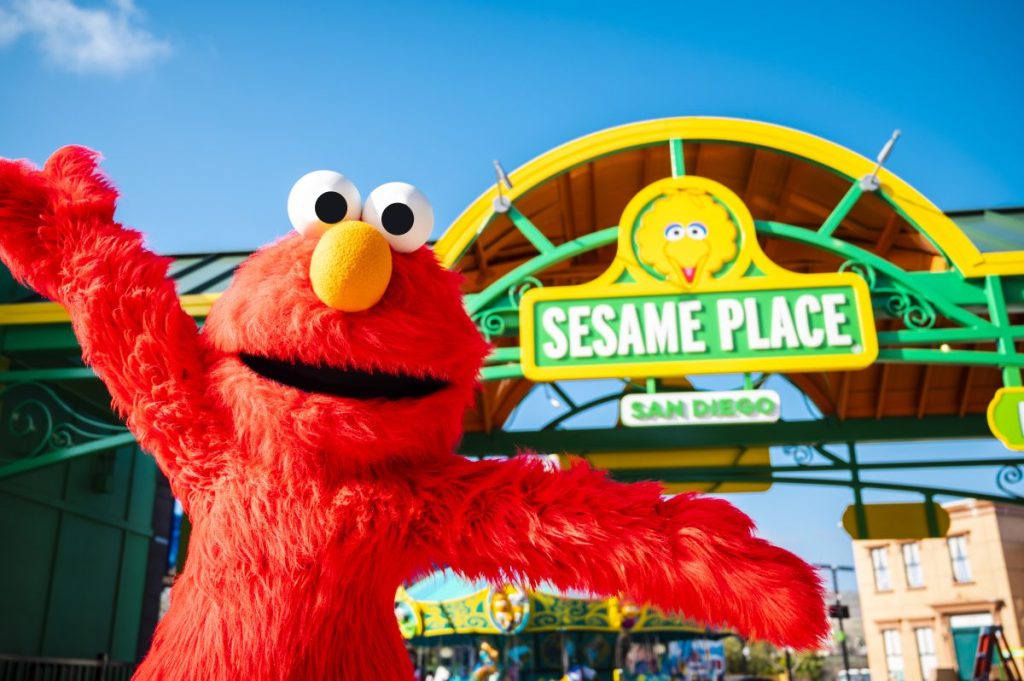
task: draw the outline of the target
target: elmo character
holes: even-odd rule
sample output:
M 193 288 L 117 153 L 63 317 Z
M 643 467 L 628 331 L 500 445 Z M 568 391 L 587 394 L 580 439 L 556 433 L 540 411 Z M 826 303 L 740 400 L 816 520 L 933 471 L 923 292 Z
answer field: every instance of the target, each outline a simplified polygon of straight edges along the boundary
M 320 170 L 299 180 L 287 203 L 296 232 L 252 255 L 211 310 L 202 332 L 182 309 L 167 270 L 169 261 L 144 249 L 141 236 L 114 221 L 116 192 L 96 168 L 97 154 L 70 146 L 55 153 L 40 171 L 23 162 L 0 161 L 0 257 L 19 280 L 67 308 L 86 360 L 108 387 L 115 407 L 145 449 L 155 457 L 194 524 L 188 559 L 137 679 L 202 680 L 406 680 L 413 676 L 393 612 L 397 586 L 442 564 L 468 577 L 616 594 L 797 649 L 815 646 L 827 632 L 820 586 L 812 567 L 753 535 L 751 521 L 725 501 L 692 495 L 663 498 L 658 483 L 620 484 L 578 462 L 566 471 L 553 471 L 533 457 L 473 462 L 452 454 L 488 347 L 464 311 L 457 274 L 441 267 L 425 244 L 434 218 L 424 196 L 412 186 L 391 182 L 361 200 L 356 188 L 340 174 Z

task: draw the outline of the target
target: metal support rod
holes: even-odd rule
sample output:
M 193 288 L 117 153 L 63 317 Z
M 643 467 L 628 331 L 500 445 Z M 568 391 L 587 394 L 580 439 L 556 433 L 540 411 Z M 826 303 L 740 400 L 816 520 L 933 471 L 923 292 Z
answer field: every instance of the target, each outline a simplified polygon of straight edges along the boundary
M 863 178 L 860 183 L 865 191 L 875 191 L 880 188 L 880 183 L 878 179 L 878 173 L 892 151 L 895 144 L 901 135 L 901 130 L 895 129 L 890 138 L 883 146 L 876 158 L 876 164 L 871 174 Z
M 548 384 L 555 393 L 560 397 L 563 402 L 570 410 L 574 410 L 578 409 L 578 405 L 572 399 L 559 385 L 558 383 L 554 381 Z
M 862 194 L 864 190 L 859 182 L 855 182 L 849 189 L 819 229 L 818 234 L 825 237 L 831 236 L 852 209 Z
M 554 244 L 523 214 L 515 206 L 510 204 L 507 210 L 507 214 L 515 226 L 523 235 L 541 254 L 545 254 L 549 253 L 555 249 Z

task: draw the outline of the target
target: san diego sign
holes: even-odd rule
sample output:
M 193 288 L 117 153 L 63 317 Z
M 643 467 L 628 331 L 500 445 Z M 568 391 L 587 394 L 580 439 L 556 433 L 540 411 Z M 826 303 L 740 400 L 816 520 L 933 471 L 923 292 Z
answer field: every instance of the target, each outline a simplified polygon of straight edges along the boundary
M 691 374 L 772 371 L 797 372 L 863 368 L 877 358 L 877 340 L 868 288 L 863 278 L 852 272 L 801 274 L 782 269 L 764 255 L 757 242 L 754 222 L 745 204 L 726 186 L 705 178 L 690 176 L 660 180 L 640 191 L 625 208 L 620 223 L 617 255 L 611 267 L 594 281 L 578 286 L 529 289 L 519 304 L 523 374 L 532 381 L 611 377 L 652 377 Z

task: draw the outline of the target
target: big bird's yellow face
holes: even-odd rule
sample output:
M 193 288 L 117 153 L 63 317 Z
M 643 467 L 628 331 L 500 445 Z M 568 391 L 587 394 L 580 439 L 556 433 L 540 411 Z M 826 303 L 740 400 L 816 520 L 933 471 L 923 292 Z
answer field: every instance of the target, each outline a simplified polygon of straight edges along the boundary
M 735 258 L 737 251 L 737 229 L 726 210 L 707 193 L 697 190 L 683 190 L 657 201 L 643 216 L 637 235 L 640 259 L 681 288 L 694 288 L 708 280 L 728 262 Z

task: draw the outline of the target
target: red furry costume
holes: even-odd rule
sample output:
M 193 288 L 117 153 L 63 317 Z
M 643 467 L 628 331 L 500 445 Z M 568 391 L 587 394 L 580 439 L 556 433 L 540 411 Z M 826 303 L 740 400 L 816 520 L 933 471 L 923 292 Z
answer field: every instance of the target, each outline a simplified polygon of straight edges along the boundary
M 114 403 L 143 447 L 155 456 L 194 523 L 187 567 L 173 588 L 172 604 L 136 677 L 143 679 L 410 679 L 412 672 L 393 613 L 397 585 L 438 565 L 448 565 L 468 577 L 533 582 L 625 596 L 798 649 L 816 645 L 827 632 L 820 587 L 813 569 L 792 555 L 753 536 L 751 521 L 725 501 L 690 494 L 663 500 L 658 483 L 618 484 L 582 464 L 558 473 L 529 458 L 474 462 L 452 455 L 487 347 L 464 311 L 456 274 L 441 268 L 428 248 L 395 255 L 390 283 L 381 301 L 364 312 L 346 313 L 326 306 L 311 292 L 309 262 L 317 239 L 294 234 L 254 254 L 210 312 L 203 334 L 180 306 L 164 259 L 144 250 L 140 235 L 114 222 L 116 192 L 97 171 L 93 152 L 73 146 L 57 152 L 40 172 L 23 162 L 0 161 L 0 256 L 17 278 L 67 308 L 87 361 L 108 386 Z M 329 382 L 349 375 L 341 370 L 434 380 L 445 386 L 423 397 L 363 399 L 330 395 Z M 310 392 L 266 377 L 297 362 L 323 372 L 328 389 Z

